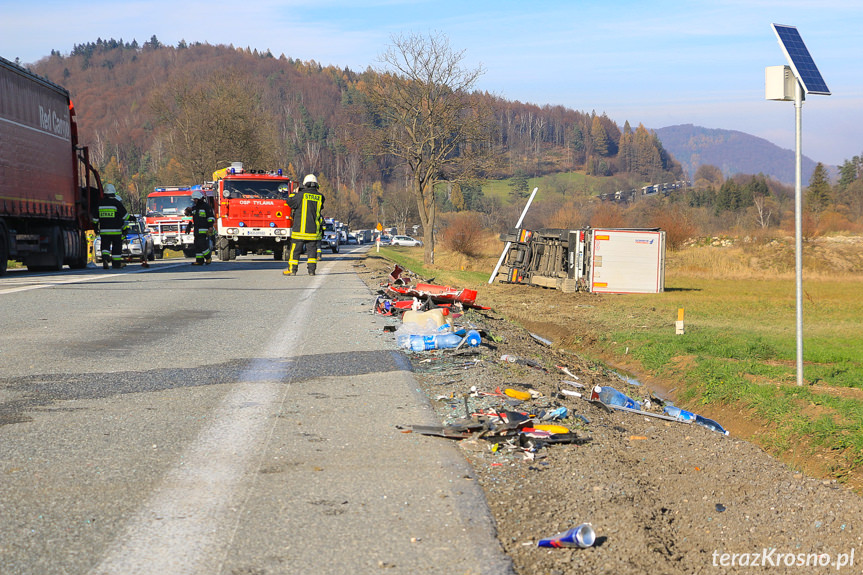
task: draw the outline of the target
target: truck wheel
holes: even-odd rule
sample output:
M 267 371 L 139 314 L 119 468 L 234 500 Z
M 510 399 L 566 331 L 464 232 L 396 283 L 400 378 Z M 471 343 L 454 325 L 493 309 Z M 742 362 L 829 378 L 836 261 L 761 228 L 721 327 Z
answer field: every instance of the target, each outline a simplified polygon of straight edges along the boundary
M 164 254 L 163 250 L 155 250 L 154 255 L 154 259 L 161 260 L 159 259 L 163 259 L 164 255 Z
M 69 262 L 70 269 L 85 269 L 87 264 L 87 242 L 85 234 L 82 232 L 73 232 L 68 232 L 70 238 L 74 240 L 77 245 L 76 253 L 73 259 Z
M 339 253 L 339 245 L 337 244 L 333 244 L 332 247 L 332 253 L 335 254 Z
M 286 244 L 277 244 L 273 251 L 274 260 L 279 261 L 284 261 L 286 258 L 286 251 L 287 253 Z
M 216 250 L 218 257 L 220 261 L 230 261 L 230 254 L 229 250 L 230 246 L 230 242 L 224 238 L 219 238 L 216 243 Z
M 47 266 L 50 271 L 61 271 L 63 268 L 65 257 L 65 249 L 64 232 L 58 227 L 54 228 L 53 237 L 53 261 Z

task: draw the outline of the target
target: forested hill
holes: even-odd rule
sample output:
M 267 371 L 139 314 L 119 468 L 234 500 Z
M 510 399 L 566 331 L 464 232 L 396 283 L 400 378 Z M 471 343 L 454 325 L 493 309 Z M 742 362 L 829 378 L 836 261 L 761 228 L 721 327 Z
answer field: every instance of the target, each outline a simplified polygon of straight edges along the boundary
M 709 129 L 689 124 L 665 127 L 655 130 L 666 149 L 681 163 L 691 179 L 700 164 L 709 164 L 718 167 L 726 178 L 738 174 L 755 174 L 762 173 L 784 183 L 793 185 L 795 180 L 795 151 L 781 148 L 764 139 L 738 131 L 718 129 Z M 808 182 L 817 163 L 803 155 L 802 172 L 803 181 Z
M 131 195 L 144 194 L 155 185 L 195 184 L 232 160 L 243 160 L 251 168 L 291 167 L 298 174 L 313 172 L 323 174 L 337 194 L 344 190 L 369 208 L 374 189 L 379 196 L 405 184 L 396 160 L 368 147 L 356 109 L 362 105 L 364 88 L 375 73 L 370 69 L 359 72 L 250 49 L 200 43 L 164 46 L 155 37 L 141 45 L 115 40 L 103 40 L 75 46 L 68 54 L 56 50 L 32 66 L 33 71 L 69 89 L 76 107 L 81 142 L 90 147 L 92 158 L 108 179 L 121 185 Z M 632 174 L 634 180 L 663 181 L 681 174 L 680 167 L 648 129 L 619 124 L 606 116 L 555 106 L 508 101 L 487 93 L 475 92 L 471 97 L 493 110 L 495 125 L 489 141 L 503 161 L 488 177 L 503 178 L 518 173 L 535 176 L 561 171 L 583 170 L 594 175 Z

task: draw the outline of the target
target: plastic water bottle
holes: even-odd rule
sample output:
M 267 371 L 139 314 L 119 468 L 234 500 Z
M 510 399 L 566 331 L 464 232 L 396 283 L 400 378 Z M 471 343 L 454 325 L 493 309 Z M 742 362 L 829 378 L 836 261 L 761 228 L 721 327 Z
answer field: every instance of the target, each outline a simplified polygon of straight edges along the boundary
M 619 406 L 631 409 L 641 410 L 641 404 L 614 388 L 609 386 L 595 386 L 591 399 L 597 399 L 607 405 Z
M 410 344 L 413 351 L 419 351 L 448 348 L 452 348 L 457 346 L 461 342 L 462 338 L 453 333 L 442 333 L 433 335 L 415 335 L 411 336 Z
M 728 436 L 728 432 L 719 424 L 713 420 L 703 417 L 699 415 L 695 415 L 694 423 L 695 423 L 704 427 L 723 434 Z
M 398 336 L 397 341 L 400 348 L 408 348 L 414 351 L 422 351 L 457 347 L 462 341 L 463 337 L 455 333 L 450 332 L 448 333 L 439 333 L 422 335 L 418 334 L 406 334 Z M 470 330 L 465 333 L 466 345 L 473 347 L 480 345 L 481 341 L 481 336 L 477 330 Z
M 697 416 L 693 413 L 672 405 L 668 405 L 663 408 L 664 413 L 669 416 L 673 417 L 680 421 L 690 422 L 694 422 Z

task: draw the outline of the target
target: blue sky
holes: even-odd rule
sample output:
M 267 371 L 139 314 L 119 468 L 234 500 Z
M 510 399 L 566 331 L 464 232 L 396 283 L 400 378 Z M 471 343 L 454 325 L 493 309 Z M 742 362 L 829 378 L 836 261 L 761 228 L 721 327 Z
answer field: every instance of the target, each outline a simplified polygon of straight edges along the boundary
M 508 99 L 604 113 L 621 125 L 626 121 L 652 128 L 683 124 L 743 131 L 769 140 L 785 148 L 794 149 L 795 119 L 793 103 L 768 101 L 764 97 L 764 67 L 787 64 L 770 25 L 774 23 L 796 26 L 833 95 L 811 95 L 803 105 L 803 153 L 815 160 L 834 165 L 863 153 L 863 3 L 858 0 L 720 0 L 702 1 L 537 0 L 533 2 L 502 0 L 384 0 L 354 3 L 346 0 L 148 1 L 89 0 L 85 2 L 0 0 L 3 17 L 0 26 L 0 56 L 30 64 L 58 49 L 66 55 L 74 45 L 109 37 L 142 43 L 155 34 L 163 43 L 175 45 L 181 40 L 248 47 L 360 71 L 379 64 L 378 59 L 390 43 L 393 35 L 438 32 L 448 36 L 452 48 L 464 52 L 464 65 L 485 68 L 476 87 Z

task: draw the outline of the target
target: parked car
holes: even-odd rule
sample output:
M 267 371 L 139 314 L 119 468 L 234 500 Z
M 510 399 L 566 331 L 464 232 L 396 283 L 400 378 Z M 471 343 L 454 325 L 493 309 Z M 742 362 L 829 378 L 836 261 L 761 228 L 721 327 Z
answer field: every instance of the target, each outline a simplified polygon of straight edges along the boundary
M 392 237 L 390 244 L 394 246 L 402 246 L 415 247 L 423 245 L 422 241 L 416 239 L 409 236 L 401 235 L 396 235 Z
M 124 262 L 139 261 L 151 261 L 155 260 L 155 244 L 152 234 L 143 222 L 134 217 L 130 219 L 129 228 L 124 238 L 123 244 L 122 257 Z M 101 238 L 97 234 L 94 244 L 95 259 L 96 263 L 102 263 L 101 250 Z
M 358 245 L 359 243 L 358 239 L 356 234 L 352 233 L 349 233 L 347 237 L 347 244 L 350 245 Z

